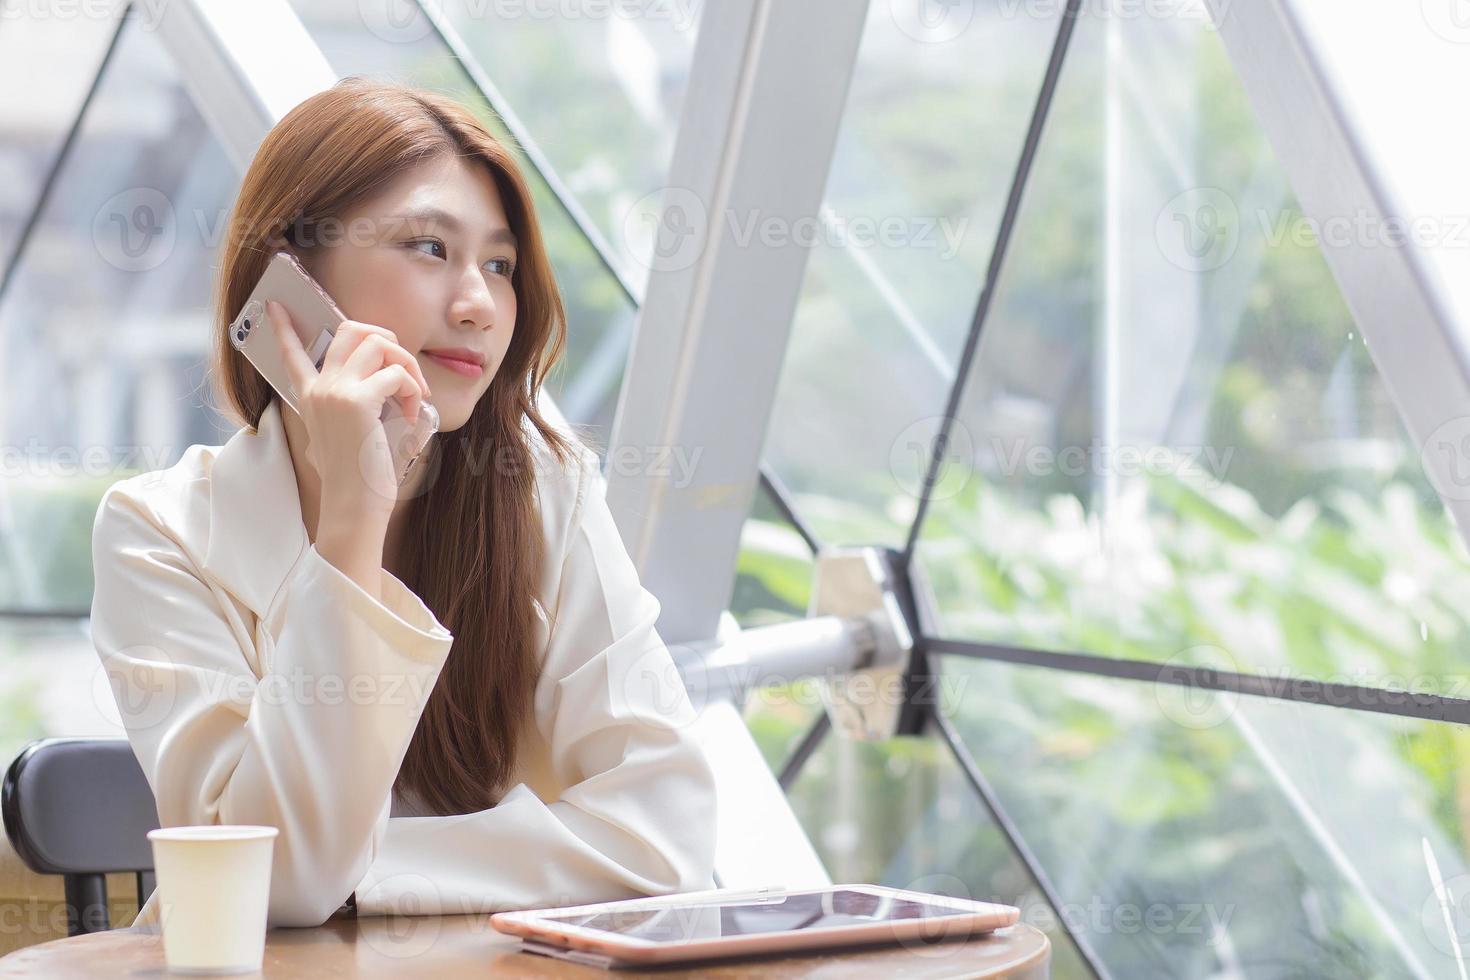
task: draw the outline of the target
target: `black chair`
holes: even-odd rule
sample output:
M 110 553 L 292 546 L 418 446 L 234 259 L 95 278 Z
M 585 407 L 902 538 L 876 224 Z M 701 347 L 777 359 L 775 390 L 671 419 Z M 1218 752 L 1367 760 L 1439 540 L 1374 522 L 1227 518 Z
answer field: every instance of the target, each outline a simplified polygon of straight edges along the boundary
M 8 768 L 0 792 L 0 810 L 8 838 L 22 861 L 35 873 L 64 875 L 69 936 L 110 929 L 105 874 L 130 871 L 137 875 L 140 908 L 154 888 L 152 854 L 147 832 L 160 826 L 153 794 L 126 738 L 48 738 L 29 742 Z

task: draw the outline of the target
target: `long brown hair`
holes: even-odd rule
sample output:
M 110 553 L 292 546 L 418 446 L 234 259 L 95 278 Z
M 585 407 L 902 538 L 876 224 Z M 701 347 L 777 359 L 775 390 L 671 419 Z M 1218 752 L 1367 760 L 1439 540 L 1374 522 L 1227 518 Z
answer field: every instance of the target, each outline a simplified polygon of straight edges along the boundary
M 254 430 L 275 392 L 227 339 L 228 323 L 245 302 L 273 252 L 303 239 L 302 230 L 325 220 L 343 220 L 350 209 L 411 168 L 446 153 L 483 164 L 494 179 L 518 246 L 512 281 L 518 309 L 512 341 L 489 388 L 462 429 L 437 437 L 425 459 L 427 489 L 407 504 L 398 574 L 455 636 L 451 653 L 432 691 L 395 782 L 410 788 L 437 814 L 469 813 L 493 806 L 513 771 L 518 741 L 530 714 L 539 661 L 533 604 L 544 551 L 535 493 L 535 463 L 528 421 L 562 464 L 573 454 L 572 443 L 539 415 L 535 397 L 566 346 L 565 312 L 544 247 L 528 186 L 509 152 L 465 106 L 430 90 L 350 76 L 297 105 L 266 135 L 246 173 L 229 222 L 218 271 L 211 378 L 221 413 Z

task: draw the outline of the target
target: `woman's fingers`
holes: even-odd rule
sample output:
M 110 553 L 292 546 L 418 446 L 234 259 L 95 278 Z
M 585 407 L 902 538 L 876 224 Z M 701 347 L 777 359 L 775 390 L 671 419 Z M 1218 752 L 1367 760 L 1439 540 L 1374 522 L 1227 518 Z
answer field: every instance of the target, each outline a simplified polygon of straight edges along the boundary
M 381 402 L 392 397 L 398 397 L 403 403 L 405 417 L 411 426 L 417 422 L 422 401 L 419 383 L 401 363 L 392 363 L 380 369 L 361 382 L 362 386 Z
M 377 334 L 396 341 L 396 335 L 386 328 L 351 320 L 344 320 L 335 327 L 333 339 L 327 351 L 322 367 L 324 373 L 330 368 L 334 370 L 339 369 L 367 336 Z
M 313 405 L 302 413 L 310 430 L 315 425 L 335 426 L 341 423 L 329 421 L 338 409 L 332 408 L 317 420 L 323 406 L 357 405 L 364 421 L 369 407 L 374 418 L 382 414 L 382 407 L 389 398 L 397 398 L 410 425 L 417 424 L 423 402 L 431 393 L 418 360 L 397 342 L 396 335 L 385 327 L 344 320 L 331 339 L 319 373 L 304 347 L 289 313 L 279 301 L 267 301 L 267 312 L 277 336 L 278 349 L 291 382 L 304 402 Z
M 420 387 L 421 396 L 428 397 L 430 393 L 427 382 L 415 357 L 395 341 L 387 340 L 375 335 L 369 335 L 358 345 L 341 368 L 344 375 L 353 378 L 364 378 L 388 364 L 401 364 Z
M 288 311 L 279 302 L 272 300 L 266 303 L 267 314 L 283 364 L 293 385 L 298 393 L 303 392 L 317 373 L 312 361 L 304 349 Z
M 402 363 L 420 383 L 425 397 L 430 395 L 428 383 L 417 360 L 400 345 L 394 332 L 378 325 L 346 320 L 339 327 L 328 349 L 322 368 L 322 374 L 346 368 L 350 364 L 354 365 L 351 376 L 360 378 L 365 377 L 384 363 L 391 361 Z M 376 358 L 367 355 L 356 356 L 370 339 L 374 341 L 372 349 L 383 348 L 387 353 Z

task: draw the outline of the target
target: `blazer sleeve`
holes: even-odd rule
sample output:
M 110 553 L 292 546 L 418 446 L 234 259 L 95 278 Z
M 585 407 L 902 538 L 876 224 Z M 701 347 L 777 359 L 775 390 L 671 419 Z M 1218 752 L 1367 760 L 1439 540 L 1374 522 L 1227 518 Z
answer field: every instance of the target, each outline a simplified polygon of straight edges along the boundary
M 696 715 L 670 654 L 655 628 L 661 603 L 641 585 L 606 502 L 606 483 L 593 458 L 580 481 L 582 501 L 572 521 L 543 668 L 535 690 L 535 722 L 548 741 L 551 767 L 571 777 L 560 799 L 545 802 L 524 782 L 515 784 L 493 808 L 462 815 L 390 817 L 377 858 L 355 890 L 358 915 L 387 913 L 452 914 L 552 907 L 713 888 L 716 807 L 714 774 L 692 727 Z
M 95 587 L 91 610 L 92 640 L 109 676 L 128 737 L 157 801 L 160 825 L 256 824 L 276 827 L 268 916 L 269 925 L 310 926 L 322 923 L 342 904 L 371 862 L 394 779 L 453 638 L 412 590 L 384 569 L 379 602 L 309 545 L 283 585 L 286 606 L 278 637 L 240 615 L 233 598 L 201 573 L 187 550 L 142 501 L 114 486 L 103 496 L 93 528 Z

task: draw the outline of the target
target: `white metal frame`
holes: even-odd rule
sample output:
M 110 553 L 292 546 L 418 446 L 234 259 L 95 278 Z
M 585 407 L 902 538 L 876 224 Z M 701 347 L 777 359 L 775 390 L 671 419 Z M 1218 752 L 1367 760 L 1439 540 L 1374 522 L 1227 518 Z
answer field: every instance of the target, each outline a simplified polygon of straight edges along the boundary
M 809 250 L 791 234 L 767 244 L 757 232 L 744 244 L 737 230 L 765 220 L 779 235 L 820 219 L 822 198 L 868 6 L 848 0 L 724 0 L 705 5 L 663 203 L 664 229 L 690 229 L 667 257 L 654 256 L 610 440 L 609 503 L 647 586 L 665 600 L 659 627 L 664 638 L 685 643 L 710 638 L 731 596 L 741 531 L 754 498 L 761 455 Z M 689 486 L 677 486 L 650 466 L 620 467 L 620 452 L 635 463 L 676 448 L 697 460 Z
M 1466 540 L 1470 542 L 1470 479 L 1466 475 L 1470 409 L 1470 233 L 1459 225 L 1470 219 L 1470 146 L 1465 127 L 1452 122 L 1463 112 L 1458 95 L 1470 89 L 1470 28 L 1450 21 L 1449 5 L 1406 3 L 1347 5 L 1319 0 L 1207 0 L 1210 11 L 1254 109 L 1290 181 L 1304 215 L 1320 227 L 1345 229 L 1346 237 L 1324 236 L 1321 249 L 1420 454 L 1427 474 Z M 1426 221 L 1431 229 L 1422 238 L 1411 229 L 1404 244 L 1390 244 L 1390 221 Z M 1431 14 L 1442 6 L 1447 21 L 1437 24 Z
M 286 0 L 259 0 L 245 5 L 199 0 L 161 5 L 157 33 L 173 59 L 192 100 L 238 170 L 243 174 L 263 137 L 289 110 L 311 95 L 330 87 L 338 77 Z
M 608 502 L 646 586 L 662 599 L 659 634 L 675 644 L 699 644 L 718 637 L 732 589 L 743 526 L 754 498 L 765 436 L 809 252 L 789 233 L 801 222 L 820 221 L 823 194 L 868 6 L 848 0 L 724 0 L 704 7 L 660 215 L 660 230 L 689 233 L 656 243 L 609 444 Z M 744 783 L 739 799 L 721 791 L 720 822 L 762 827 L 743 842 L 722 838 L 717 876 L 726 887 L 755 887 L 777 881 L 818 886 L 831 881 L 742 723 L 735 703 L 715 701 L 704 709 L 710 744 L 724 747 L 721 763 L 731 784 Z M 648 462 L 677 449 L 696 462 L 688 486 L 676 486 Z M 786 231 L 785 244 L 767 244 L 756 234 L 743 244 L 734 230 L 767 218 Z

